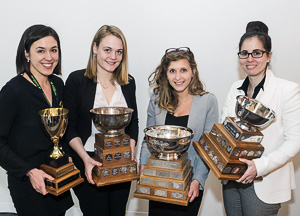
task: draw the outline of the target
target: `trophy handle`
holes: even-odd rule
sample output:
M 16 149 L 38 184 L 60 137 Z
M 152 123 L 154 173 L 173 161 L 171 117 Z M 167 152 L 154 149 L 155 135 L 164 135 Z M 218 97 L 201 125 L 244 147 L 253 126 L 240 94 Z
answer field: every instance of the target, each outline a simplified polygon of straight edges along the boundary
M 58 137 L 55 137 L 51 138 L 51 139 L 54 144 L 54 148 L 50 156 L 50 157 L 54 159 L 58 159 L 64 156 L 65 155 L 64 151 L 59 148 L 59 139 Z

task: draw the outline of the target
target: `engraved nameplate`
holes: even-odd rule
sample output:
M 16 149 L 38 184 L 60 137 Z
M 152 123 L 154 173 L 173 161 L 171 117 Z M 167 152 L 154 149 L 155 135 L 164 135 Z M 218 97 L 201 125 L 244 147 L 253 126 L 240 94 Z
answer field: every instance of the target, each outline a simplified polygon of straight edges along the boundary
M 147 178 L 142 178 L 141 176 L 141 184 L 153 185 L 153 179 Z
M 155 176 L 156 176 L 156 170 L 150 169 L 145 168 L 144 171 L 144 175 Z
M 156 186 L 167 187 L 168 187 L 168 181 L 160 180 L 156 180 L 155 183 Z
M 184 199 L 184 193 L 176 192 L 171 192 L 171 198 L 180 199 Z
M 154 195 L 157 196 L 167 197 L 167 191 L 166 190 L 156 189 L 155 188 Z
M 146 194 L 150 194 L 150 188 L 138 186 L 138 192 L 141 193 Z
M 157 170 L 156 175 L 156 176 L 161 177 L 169 178 L 170 174 L 170 172 L 162 171 Z
M 179 170 L 184 166 L 187 161 L 187 158 L 183 158 L 185 159 L 178 161 L 180 160 L 172 161 L 167 161 L 155 159 L 150 159 L 149 162 L 149 166 L 151 167 L 162 168 L 166 169 Z

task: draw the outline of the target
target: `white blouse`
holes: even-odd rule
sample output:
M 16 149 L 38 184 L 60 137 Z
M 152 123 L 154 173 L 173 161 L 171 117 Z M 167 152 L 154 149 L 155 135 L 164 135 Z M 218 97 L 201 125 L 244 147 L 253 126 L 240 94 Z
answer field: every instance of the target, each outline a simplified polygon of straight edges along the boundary
M 106 107 L 128 107 L 124 96 L 122 92 L 121 86 L 115 81 L 114 84 L 116 88 L 116 89 L 112 97 L 110 104 L 108 104 L 103 94 L 102 88 L 100 84 L 98 82 L 97 84 L 93 108 Z M 85 150 L 90 152 L 94 152 L 95 134 L 100 132 L 95 128 L 95 127 L 93 123 L 92 124 L 92 131 L 91 135 L 86 142 L 86 143 L 84 146 Z

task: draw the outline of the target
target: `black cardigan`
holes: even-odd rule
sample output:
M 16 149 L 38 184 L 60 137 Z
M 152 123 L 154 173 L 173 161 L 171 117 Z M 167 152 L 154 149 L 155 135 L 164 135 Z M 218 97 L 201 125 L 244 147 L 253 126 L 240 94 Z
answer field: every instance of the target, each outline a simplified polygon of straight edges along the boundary
M 69 109 L 69 122 L 68 127 L 65 138 L 68 143 L 75 137 L 80 137 L 84 145 L 91 134 L 92 128 L 92 117 L 90 111 L 93 107 L 95 98 L 96 88 L 97 84 L 90 79 L 84 76 L 85 69 L 81 70 L 75 71 L 70 74 L 66 81 L 64 92 L 64 107 Z M 125 98 L 128 107 L 134 110 L 131 120 L 130 124 L 125 128 L 125 133 L 129 135 L 133 139 L 137 142 L 138 134 L 138 115 L 137 110 L 135 90 L 136 90 L 134 77 L 130 76 L 129 79 L 129 84 L 121 86 L 122 92 Z

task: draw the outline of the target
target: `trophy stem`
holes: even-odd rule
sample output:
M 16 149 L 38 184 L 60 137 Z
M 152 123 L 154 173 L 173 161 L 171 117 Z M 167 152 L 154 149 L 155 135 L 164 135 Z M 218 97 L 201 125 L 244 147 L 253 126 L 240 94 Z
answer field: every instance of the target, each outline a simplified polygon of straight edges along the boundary
M 242 129 L 250 132 L 256 132 L 257 130 L 256 128 L 243 121 L 239 118 L 234 118 L 234 122 Z
M 58 159 L 64 156 L 65 155 L 64 151 L 59 148 L 59 138 L 52 138 L 52 142 L 54 143 L 54 148 L 50 156 L 50 157 L 54 159 Z
M 98 129 L 103 136 L 108 137 L 116 137 L 121 136 L 125 134 L 125 130 L 124 128 L 118 129 L 104 129 L 100 128 Z

